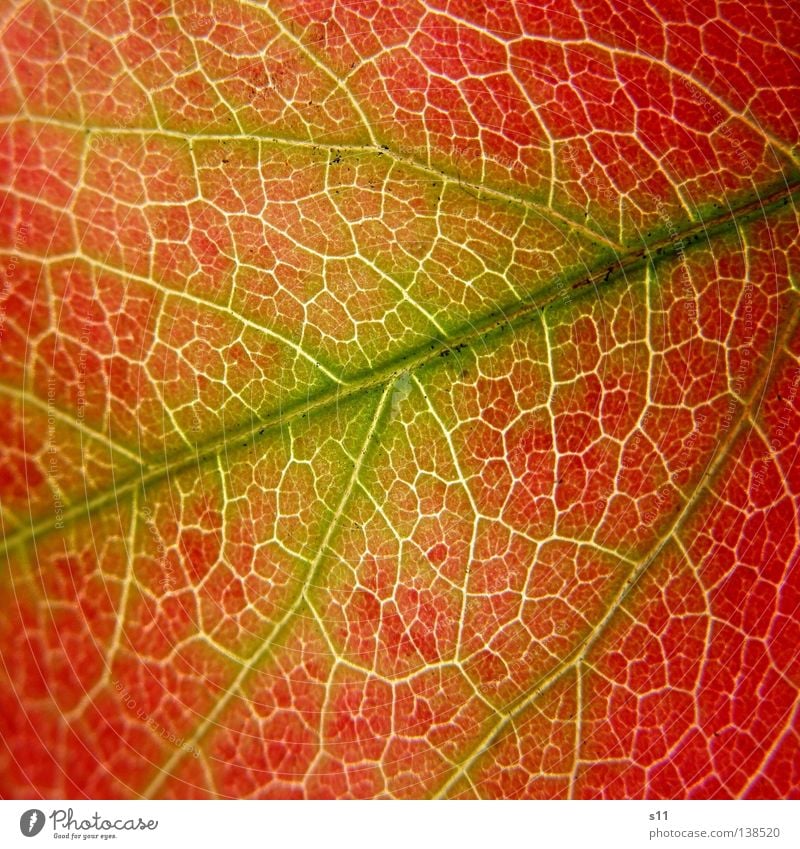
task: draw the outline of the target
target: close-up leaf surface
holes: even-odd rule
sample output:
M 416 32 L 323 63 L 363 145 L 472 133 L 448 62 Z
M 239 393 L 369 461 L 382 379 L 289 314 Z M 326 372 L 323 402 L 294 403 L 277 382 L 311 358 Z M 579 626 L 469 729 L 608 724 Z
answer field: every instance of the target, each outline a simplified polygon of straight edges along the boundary
M 783 0 L 696 2 L 289 0 L 5 0 L 0 6 L 0 538 L 0 795 L 4 798 L 800 798 L 800 72 L 800 16 Z

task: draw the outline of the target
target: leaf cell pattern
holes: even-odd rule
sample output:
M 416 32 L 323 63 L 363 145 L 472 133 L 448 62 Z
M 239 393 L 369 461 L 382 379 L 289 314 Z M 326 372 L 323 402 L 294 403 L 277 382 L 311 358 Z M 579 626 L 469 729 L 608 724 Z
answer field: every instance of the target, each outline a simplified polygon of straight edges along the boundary
M 788 2 L 673 2 L 401 0 L 60 0 L 7 1 L 0 26 L 0 408 L 0 514 L 4 565 L 0 574 L 0 794 L 6 797 L 796 798 L 800 792 L 800 268 L 798 131 L 800 21 Z

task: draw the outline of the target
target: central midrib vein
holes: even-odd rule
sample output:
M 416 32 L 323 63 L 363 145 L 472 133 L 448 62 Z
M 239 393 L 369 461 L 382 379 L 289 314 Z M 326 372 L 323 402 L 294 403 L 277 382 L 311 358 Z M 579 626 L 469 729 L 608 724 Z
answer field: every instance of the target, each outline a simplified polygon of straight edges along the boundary
M 800 198 L 800 180 L 795 180 L 779 190 L 673 232 L 670 236 L 634 247 L 615 259 L 598 264 L 589 273 L 555 280 L 529 297 L 477 319 L 447 338 L 434 340 L 368 373 L 357 375 L 341 386 L 329 387 L 303 400 L 259 418 L 256 422 L 227 430 L 192 450 L 183 451 L 146 471 L 134 474 L 64 510 L 60 518 L 61 527 L 92 514 L 112 501 L 117 502 L 138 488 L 145 490 L 170 476 L 214 460 L 221 451 L 237 443 L 244 447 L 255 442 L 260 435 L 337 403 L 380 388 L 403 372 L 420 369 L 446 352 L 470 346 L 502 328 L 513 328 L 545 309 L 564 303 L 593 289 L 604 287 L 651 262 L 659 263 L 748 221 L 763 218 Z M 49 514 L 45 517 L 32 517 L 30 522 L 7 536 L 2 549 L 5 555 L 15 548 L 55 530 L 54 518 Z

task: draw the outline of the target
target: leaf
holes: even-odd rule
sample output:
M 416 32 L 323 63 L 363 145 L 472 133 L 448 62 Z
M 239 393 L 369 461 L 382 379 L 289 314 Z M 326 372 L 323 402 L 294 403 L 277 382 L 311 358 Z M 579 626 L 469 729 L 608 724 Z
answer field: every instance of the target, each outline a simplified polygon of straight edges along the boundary
M 786 797 L 798 794 L 800 587 L 798 547 L 800 340 L 798 317 L 797 19 L 784 3 L 656 4 L 649 13 L 611 4 L 339 2 L 32 2 L 6 9 L 0 54 L 3 285 L 0 381 L 3 550 L 0 715 L 0 793 L 12 797 Z

